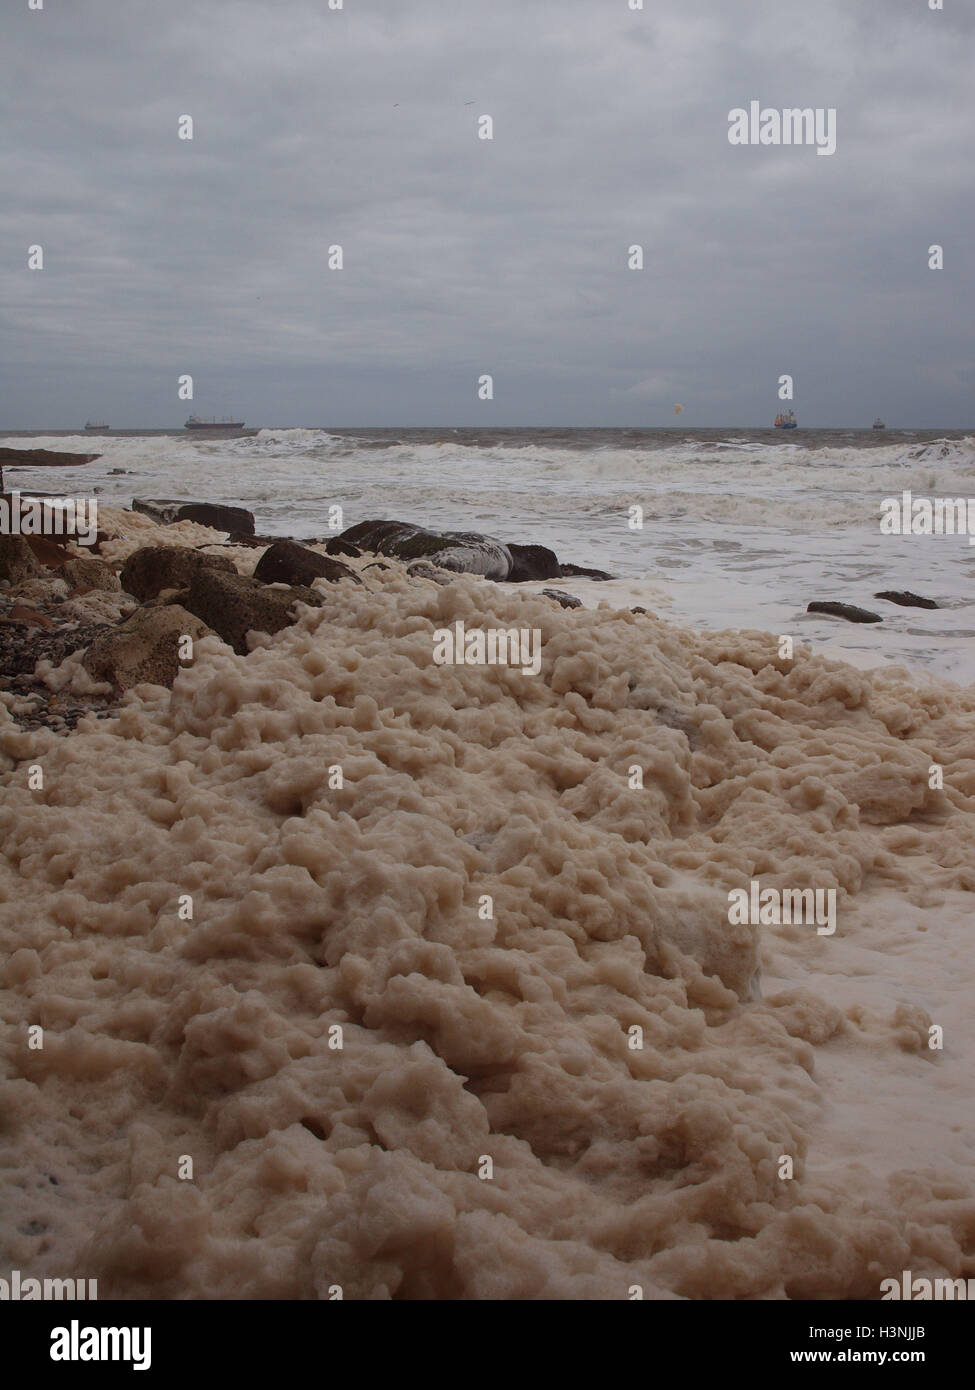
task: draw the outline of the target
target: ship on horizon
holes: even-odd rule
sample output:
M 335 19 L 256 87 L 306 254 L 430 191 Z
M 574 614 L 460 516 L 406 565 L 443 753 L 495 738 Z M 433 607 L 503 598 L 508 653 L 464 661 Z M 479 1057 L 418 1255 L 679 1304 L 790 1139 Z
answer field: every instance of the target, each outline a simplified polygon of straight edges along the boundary
M 89 432 L 98 431 L 108 431 L 110 427 L 104 423 L 86 422 L 84 429 Z
M 886 426 L 882 419 L 878 416 L 873 423 L 872 428 L 875 430 L 885 430 Z
M 774 423 L 774 428 L 785 429 L 795 429 L 799 426 L 797 420 L 791 408 L 787 413 L 779 413 L 776 417 Z
M 244 422 L 222 417 L 219 421 L 214 418 L 204 419 L 192 414 L 185 422 L 184 428 L 194 430 L 219 430 L 240 429 L 244 428 Z

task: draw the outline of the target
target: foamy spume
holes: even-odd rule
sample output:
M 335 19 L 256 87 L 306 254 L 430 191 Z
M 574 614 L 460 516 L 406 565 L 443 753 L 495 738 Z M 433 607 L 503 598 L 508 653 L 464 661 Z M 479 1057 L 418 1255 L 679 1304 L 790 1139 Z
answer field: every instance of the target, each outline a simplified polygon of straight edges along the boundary
M 259 445 L 269 445 L 282 446 L 291 445 L 303 447 L 318 445 L 327 446 L 333 443 L 346 443 L 342 436 L 333 435 L 324 430 L 303 428 L 270 429 L 265 428 L 259 430 L 255 438 Z M 248 441 L 238 441 L 244 443 Z
M 639 502 L 652 519 L 714 527 L 766 526 L 806 534 L 810 526 L 832 530 L 875 529 L 882 498 L 908 488 L 917 493 L 968 493 L 975 475 L 975 438 L 812 449 L 786 441 L 706 440 L 676 437 L 666 448 L 554 447 L 541 442 L 466 444 L 447 431 L 443 440 L 393 442 L 334 435 L 320 429 L 261 429 L 256 436 L 230 438 L 94 436 L 54 436 L 0 441 L 12 445 L 101 454 L 101 459 L 79 470 L 57 470 L 71 491 L 98 489 L 101 500 L 126 504 L 133 496 L 173 496 L 239 504 L 256 511 L 260 529 L 276 533 L 322 532 L 329 523 L 329 504 L 343 504 L 349 523 L 378 514 L 456 529 L 470 529 L 472 514 L 489 533 L 514 525 L 521 541 L 535 539 L 530 529 L 552 523 L 568 546 L 604 517 L 625 518 L 628 506 Z M 20 488 L 51 489 L 51 470 L 19 468 L 9 474 Z
M 397 566 L 366 572 L 368 587 L 319 585 L 325 605 L 242 658 L 209 637 L 173 689 L 132 692 L 116 724 L 87 722 L 71 737 L 19 732 L 0 708 L 0 927 L 6 1079 L 0 1090 L 8 1143 L 0 1230 L 9 1263 L 38 1277 L 69 1269 L 97 1279 L 101 1297 L 325 1297 L 338 1284 L 347 1298 L 627 1298 L 635 1284 L 648 1296 L 874 1298 L 886 1273 L 966 1274 L 975 1212 L 970 1170 L 932 1141 L 923 1162 L 904 1172 L 896 1135 L 884 1149 L 868 1101 L 857 1110 L 854 1159 L 820 1147 L 821 1123 L 839 1098 L 817 1084 L 818 1060 L 869 1058 L 893 1095 L 907 1081 L 939 1096 L 942 1122 L 967 1102 L 949 1059 L 924 1051 L 928 1017 L 904 970 L 902 1008 L 862 1009 L 794 984 L 762 1000 L 753 987 L 761 948 L 767 974 L 784 959 L 869 992 L 879 905 L 892 897 L 930 929 L 925 948 L 935 961 L 945 894 L 972 887 L 975 695 L 913 688 L 804 656 L 782 663 L 769 635 L 698 636 L 631 613 L 575 610 L 479 581 L 410 584 Z M 728 925 L 727 892 L 755 877 L 765 885 L 838 889 L 838 933 Z M 461 620 L 470 627 L 539 627 L 542 674 L 432 663 L 432 632 Z M 945 764 L 945 794 L 927 788 L 932 758 Z M 29 1024 L 46 1028 L 43 1050 L 26 1047 Z M 44 790 L 28 790 L 27 769 L 43 766 Z M 193 1157 L 193 1181 L 176 1179 L 181 1155 Z M 631 765 L 644 768 L 645 790 L 628 788 Z M 192 895 L 193 920 L 179 920 L 180 894 Z M 779 1178 L 780 1156 L 795 1158 L 795 1178 Z

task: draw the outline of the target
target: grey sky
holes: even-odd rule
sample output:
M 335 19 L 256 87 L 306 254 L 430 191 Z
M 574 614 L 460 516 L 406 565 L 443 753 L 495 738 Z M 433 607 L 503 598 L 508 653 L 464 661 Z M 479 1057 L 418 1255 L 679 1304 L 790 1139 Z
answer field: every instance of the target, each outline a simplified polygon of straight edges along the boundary
M 319 0 L 45 0 L 42 12 L 5 0 L 0 22 L 0 429 L 74 427 L 97 415 L 116 427 L 178 427 L 188 413 L 239 413 L 252 425 L 671 424 L 679 401 L 686 426 L 767 424 L 778 410 L 777 377 L 793 373 L 801 423 L 867 425 L 879 411 L 891 425 L 961 428 L 975 423 L 972 266 L 975 17 L 960 0 L 935 13 L 922 0 L 652 0 L 633 12 L 625 0 L 347 0 L 338 12 Z M 814 148 L 734 147 L 728 143 L 728 111 L 757 99 L 766 107 L 836 107 L 837 153 L 821 158 Z M 193 404 L 176 399 L 177 376 L 195 376 Z M 494 375 L 495 400 L 476 399 L 479 374 Z M 44 246 L 45 270 L 27 271 L 27 247 Z M 645 270 L 626 269 L 630 244 L 645 246 Z M 928 270 L 930 244 L 945 245 L 945 270 Z M 345 269 L 327 270 L 329 244 L 344 246 Z M 180 115 L 194 117 L 194 140 L 176 138 Z M 494 141 L 477 139 L 477 118 L 493 117 Z

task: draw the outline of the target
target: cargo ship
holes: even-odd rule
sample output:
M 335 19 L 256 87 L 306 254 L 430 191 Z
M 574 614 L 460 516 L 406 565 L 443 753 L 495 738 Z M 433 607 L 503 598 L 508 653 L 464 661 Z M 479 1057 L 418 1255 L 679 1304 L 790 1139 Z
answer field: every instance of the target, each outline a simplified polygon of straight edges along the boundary
M 222 418 L 217 421 L 214 417 L 206 420 L 192 414 L 186 421 L 184 427 L 191 430 L 228 430 L 233 429 L 238 430 L 244 427 L 244 421 L 236 421 L 230 418 Z
M 776 416 L 774 423 L 775 428 L 784 429 L 796 429 L 798 425 L 797 419 L 791 409 L 784 414 L 781 413 Z
M 100 423 L 86 422 L 84 429 L 89 432 L 102 431 L 108 431 L 110 427 L 104 423 Z

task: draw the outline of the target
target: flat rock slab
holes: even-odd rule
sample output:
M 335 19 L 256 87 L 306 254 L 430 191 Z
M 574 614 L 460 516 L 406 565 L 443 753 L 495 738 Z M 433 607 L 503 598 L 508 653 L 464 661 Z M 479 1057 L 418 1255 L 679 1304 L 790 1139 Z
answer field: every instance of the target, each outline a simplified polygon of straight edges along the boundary
M 808 604 L 806 613 L 820 613 L 840 617 L 855 623 L 874 623 L 883 621 L 881 616 L 861 608 L 841 602 L 831 602 L 815 601 Z
M 176 499 L 134 499 L 132 503 L 132 510 L 147 516 L 159 525 L 169 525 L 184 521 L 189 521 L 231 534 L 255 535 L 255 520 L 253 514 L 244 508 Z
M 239 507 L 205 503 L 185 503 L 178 508 L 176 521 L 189 521 L 233 534 L 253 535 L 255 530 L 255 518 L 249 510 Z
M 560 577 L 567 578 L 587 578 L 599 581 L 606 581 L 611 580 L 615 577 L 610 573 L 595 569 L 587 568 L 567 563 L 560 566 Z
M 59 467 L 69 467 L 83 465 L 101 458 L 102 454 L 84 454 L 52 451 L 41 449 L 15 449 L 4 447 L 0 449 L 0 467 L 17 466 L 42 467 L 46 466 Z
M 901 606 L 914 607 L 925 609 L 937 609 L 941 606 L 935 601 L 920 596 L 908 591 L 884 591 L 875 594 L 874 598 L 888 601 Z

